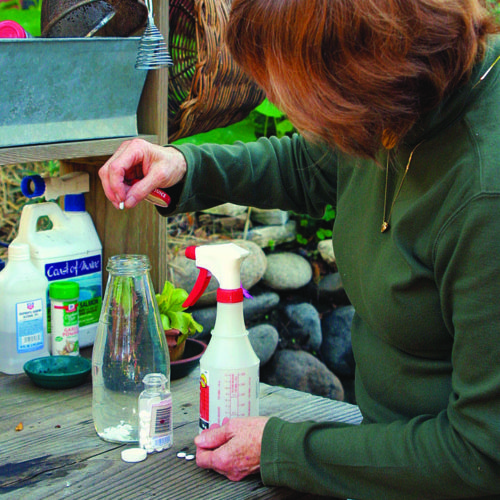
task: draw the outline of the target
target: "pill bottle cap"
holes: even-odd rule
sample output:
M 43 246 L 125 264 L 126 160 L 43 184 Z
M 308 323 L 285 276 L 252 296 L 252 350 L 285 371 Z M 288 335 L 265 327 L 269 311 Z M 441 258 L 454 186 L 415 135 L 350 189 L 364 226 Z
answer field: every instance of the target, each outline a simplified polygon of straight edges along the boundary
M 27 38 L 26 32 L 22 26 L 18 23 L 14 21 L 10 20 L 0 21 L 0 38 Z
M 69 281 L 60 281 L 49 284 L 49 295 L 51 299 L 60 300 L 66 300 L 78 298 L 79 294 L 79 284 L 75 282 Z

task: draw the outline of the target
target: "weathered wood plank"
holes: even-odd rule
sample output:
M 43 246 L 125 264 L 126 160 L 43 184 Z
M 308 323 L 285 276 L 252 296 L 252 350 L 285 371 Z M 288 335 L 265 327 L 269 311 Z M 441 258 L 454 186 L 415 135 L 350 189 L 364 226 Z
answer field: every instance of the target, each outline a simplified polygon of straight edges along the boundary
M 322 421 L 335 421 L 344 422 L 356 425 L 360 423 L 362 419 L 358 406 L 333 400 L 323 398 L 309 394 L 285 388 L 261 384 L 260 399 L 260 407 L 262 415 L 271 415 L 278 416 L 291 422 L 295 422 L 307 420 Z
M 117 499 L 203 500 L 290 499 L 297 498 L 297 492 L 283 488 L 269 488 L 264 486 L 257 474 L 238 483 L 231 482 L 214 472 L 197 468 L 195 461 L 187 461 L 176 456 L 179 450 L 195 451 L 193 440 L 198 431 L 198 373 L 196 369 L 191 375 L 172 382 L 174 431 L 174 444 L 172 448 L 161 453 L 151 454 L 144 462 L 133 464 L 122 462 L 120 453 L 126 446 L 102 441 L 95 432 L 91 414 L 91 380 L 79 387 L 61 391 L 46 390 L 35 387 L 25 375 L 11 376 L 0 375 L 0 495 L 7 500 L 28 500 L 57 499 L 69 497 L 73 499 Z M 319 420 L 334 420 L 342 408 L 342 418 L 356 422 L 359 416 L 356 407 L 287 389 L 261 384 L 261 415 L 276 415 L 291 421 L 310 419 Z M 15 428 L 21 420 L 24 426 L 22 431 L 16 433 Z M 320 497 L 301 494 L 300 498 L 312 500 Z
M 0 148 L 0 165 L 9 165 L 13 164 L 54 160 L 58 160 L 107 156 L 112 155 L 124 140 L 130 139 L 130 137 L 118 137 L 118 138 L 84 141 L 79 141 L 33 145 Z M 153 133 L 138 135 L 142 138 L 154 143 L 158 143 L 158 136 Z

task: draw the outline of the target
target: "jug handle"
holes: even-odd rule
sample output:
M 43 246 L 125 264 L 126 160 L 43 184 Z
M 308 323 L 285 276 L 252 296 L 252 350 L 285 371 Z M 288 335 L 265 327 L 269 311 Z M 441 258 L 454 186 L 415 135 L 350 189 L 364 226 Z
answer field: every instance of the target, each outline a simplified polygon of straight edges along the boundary
M 25 205 L 22 211 L 19 228 L 18 237 L 20 241 L 29 241 L 29 235 L 37 231 L 37 223 L 40 217 L 48 217 L 51 221 L 54 227 L 48 231 L 63 227 L 66 217 L 60 206 L 53 202 L 44 202 L 44 203 Z

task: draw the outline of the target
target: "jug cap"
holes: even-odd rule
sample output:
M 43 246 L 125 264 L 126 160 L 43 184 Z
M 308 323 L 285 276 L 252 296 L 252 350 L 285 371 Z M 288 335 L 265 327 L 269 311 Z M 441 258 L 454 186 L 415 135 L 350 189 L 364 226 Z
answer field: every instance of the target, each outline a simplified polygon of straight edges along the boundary
M 85 197 L 83 193 L 79 194 L 69 194 L 64 196 L 64 211 L 69 212 L 85 212 L 86 208 L 85 203 Z

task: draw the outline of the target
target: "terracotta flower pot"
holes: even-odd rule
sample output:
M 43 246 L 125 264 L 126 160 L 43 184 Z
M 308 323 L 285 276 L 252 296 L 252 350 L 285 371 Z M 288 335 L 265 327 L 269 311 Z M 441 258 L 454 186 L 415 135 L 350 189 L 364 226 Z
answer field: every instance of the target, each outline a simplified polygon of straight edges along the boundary
M 180 330 L 173 329 L 165 330 L 165 335 L 167 340 L 167 344 L 169 349 L 170 361 L 176 361 L 182 358 L 185 349 L 186 339 L 185 339 L 178 345 L 178 339 L 181 334 Z

